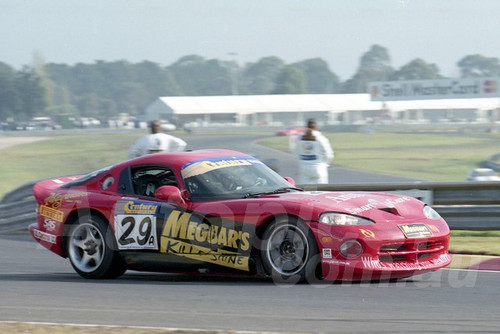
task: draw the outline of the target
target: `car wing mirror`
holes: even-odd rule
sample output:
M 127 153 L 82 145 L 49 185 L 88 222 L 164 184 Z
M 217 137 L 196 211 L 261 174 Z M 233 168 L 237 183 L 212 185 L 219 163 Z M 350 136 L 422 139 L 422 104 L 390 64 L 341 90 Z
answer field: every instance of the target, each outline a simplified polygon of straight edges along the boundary
M 297 185 L 296 184 L 295 180 L 291 177 L 287 177 L 289 176 L 283 178 L 293 186 Z
M 161 200 L 181 205 L 184 205 L 185 203 L 184 197 L 182 195 L 180 190 L 176 186 L 166 185 L 158 188 L 155 192 L 155 197 Z

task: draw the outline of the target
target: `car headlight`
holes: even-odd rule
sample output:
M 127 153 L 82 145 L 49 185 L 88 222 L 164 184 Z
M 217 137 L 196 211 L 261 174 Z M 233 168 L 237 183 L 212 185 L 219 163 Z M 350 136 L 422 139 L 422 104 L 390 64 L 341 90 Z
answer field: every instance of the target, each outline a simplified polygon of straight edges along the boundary
M 319 222 L 330 225 L 371 225 L 375 223 L 370 220 L 363 218 L 355 216 L 345 214 L 337 213 L 324 213 L 320 215 Z
M 440 219 L 441 219 L 441 217 L 437 211 L 436 211 L 431 207 L 427 205 L 426 204 L 423 208 L 423 214 L 424 214 L 426 218 L 435 220 Z

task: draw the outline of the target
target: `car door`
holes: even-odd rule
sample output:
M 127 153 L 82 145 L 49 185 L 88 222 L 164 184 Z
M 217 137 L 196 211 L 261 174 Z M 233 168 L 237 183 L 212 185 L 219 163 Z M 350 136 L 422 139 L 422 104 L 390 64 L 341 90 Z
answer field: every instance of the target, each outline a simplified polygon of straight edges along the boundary
M 114 209 L 114 217 L 115 235 L 117 242 L 118 249 L 122 251 L 138 251 L 142 250 L 153 251 L 160 251 L 161 242 L 160 237 L 162 231 L 165 223 L 165 217 L 171 213 L 176 207 L 172 204 L 160 201 L 154 197 L 156 189 L 164 185 L 177 185 L 177 180 L 174 171 L 167 166 L 159 165 L 138 165 L 125 168 L 121 173 L 118 187 L 119 191 L 122 195 L 121 199 L 116 202 Z

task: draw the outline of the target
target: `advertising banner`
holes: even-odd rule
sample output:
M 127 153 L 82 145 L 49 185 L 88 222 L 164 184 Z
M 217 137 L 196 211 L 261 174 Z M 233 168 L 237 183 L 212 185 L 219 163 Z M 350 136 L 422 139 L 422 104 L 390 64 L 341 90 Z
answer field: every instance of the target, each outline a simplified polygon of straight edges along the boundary
M 477 98 L 489 98 L 500 97 L 500 78 L 464 78 L 462 79 L 419 80 L 409 81 L 397 81 L 375 82 L 368 83 L 368 88 L 372 101 L 382 101 L 415 100 L 432 99 Z

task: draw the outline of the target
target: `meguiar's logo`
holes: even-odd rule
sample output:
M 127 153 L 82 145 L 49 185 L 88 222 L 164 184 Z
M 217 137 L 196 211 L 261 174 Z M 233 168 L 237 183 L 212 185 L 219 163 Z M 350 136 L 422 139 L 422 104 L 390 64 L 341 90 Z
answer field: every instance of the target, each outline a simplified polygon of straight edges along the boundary
M 250 248 L 250 233 L 218 225 L 210 225 L 195 219 L 191 213 L 173 210 L 166 219 L 162 233 L 160 243 L 160 252 L 165 253 L 173 254 L 237 269 L 248 271 L 248 255 Z

